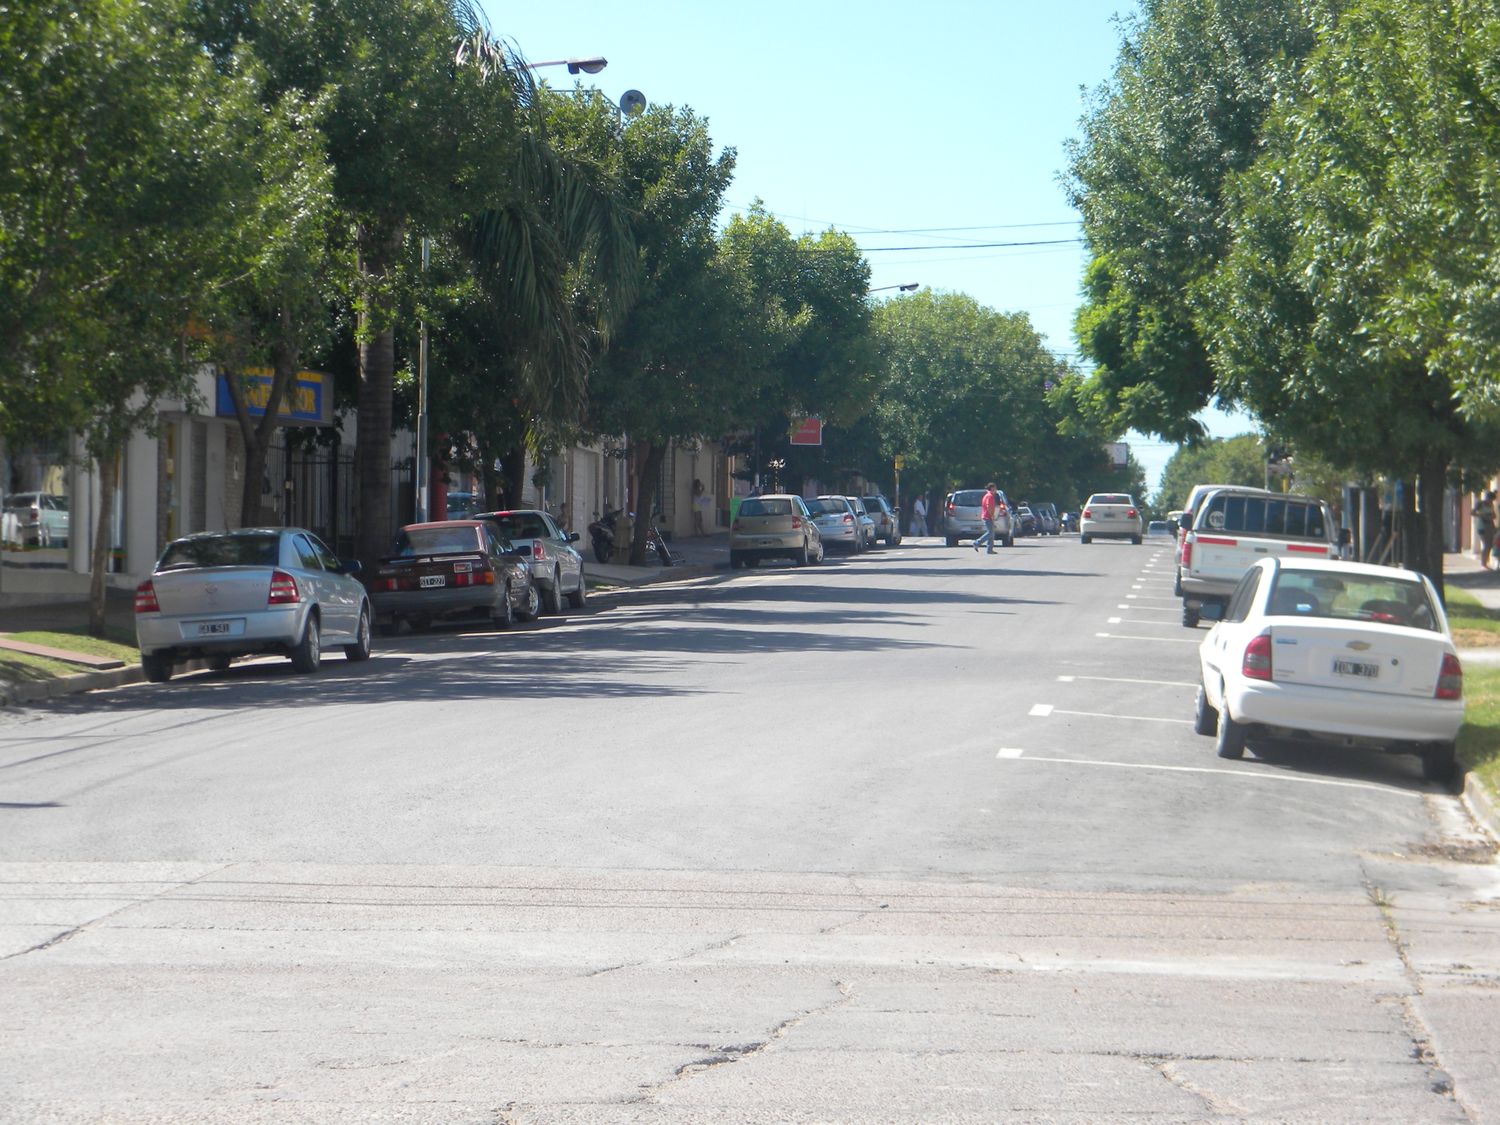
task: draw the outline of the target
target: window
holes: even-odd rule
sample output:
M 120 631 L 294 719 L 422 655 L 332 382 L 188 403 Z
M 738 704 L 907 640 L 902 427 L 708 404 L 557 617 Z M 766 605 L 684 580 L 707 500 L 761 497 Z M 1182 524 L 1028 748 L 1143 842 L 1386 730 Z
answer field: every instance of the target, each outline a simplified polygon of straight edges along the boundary
M 315 535 L 308 534 L 307 538 L 318 555 L 324 569 L 333 572 L 341 572 L 343 564 L 336 554 L 332 551 Z
M 302 568 L 311 571 L 319 571 L 325 569 L 318 553 L 305 535 L 300 534 L 293 537 L 292 542 Z
M 158 564 L 159 570 L 227 566 L 277 566 L 280 562 L 280 536 L 268 533 L 219 535 L 179 540 L 169 545 Z
M 738 511 L 741 516 L 784 516 L 793 514 L 793 508 L 790 499 L 782 498 L 758 498 L 753 497 L 743 500 Z
M 476 553 L 480 548 L 477 528 L 472 526 L 441 527 L 412 530 L 404 530 L 398 534 L 396 542 L 396 553 L 404 558 L 422 554 Z
M 1230 622 L 1239 622 L 1245 620 L 1258 588 L 1263 572 L 1259 567 L 1252 567 L 1243 577 L 1232 596 L 1223 619 Z

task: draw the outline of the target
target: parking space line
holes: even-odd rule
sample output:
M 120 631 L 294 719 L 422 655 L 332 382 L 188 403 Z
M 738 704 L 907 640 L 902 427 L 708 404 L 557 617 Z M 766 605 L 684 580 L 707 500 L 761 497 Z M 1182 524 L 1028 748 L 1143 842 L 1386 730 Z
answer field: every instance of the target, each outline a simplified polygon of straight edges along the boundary
M 1374 783 L 1312 777 L 1282 773 L 1259 772 L 1250 770 L 1207 767 L 1175 766 L 1147 763 L 1068 758 L 1032 755 L 1019 750 L 1005 750 L 996 757 L 1011 760 L 1023 760 L 1028 763 L 1064 764 L 1150 770 L 1165 772 L 1214 774 L 1248 778 L 1260 781 L 1308 784 L 1371 790 L 1383 794 L 1420 800 L 1424 799 L 1424 793 Z
M 1023 755 L 1024 751 L 1018 748 L 1001 748 L 997 753 L 997 758 L 1002 759 L 1010 759 L 1019 758 Z
M 1122 634 L 1116 634 L 1105 632 L 1099 632 L 1094 635 L 1102 639 L 1120 639 L 1192 644 L 1196 645 L 1201 643 L 1201 638 L 1154 637 Z
M 1047 717 L 1052 713 L 1053 709 L 1052 705 L 1042 704 L 1036 704 L 1029 710 L 1028 715 L 1034 717 Z
M 1196 682 L 1176 681 L 1167 681 L 1133 678 L 1080 675 L 1059 675 L 1057 678 L 1059 682 L 1091 681 L 1165 686 L 1192 687 L 1198 686 Z
M 1057 715 L 1064 715 L 1110 719 L 1168 723 L 1178 725 L 1192 725 L 1194 720 L 1152 716 L 1126 715 L 1063 709 L 1048 704 L 1036 704 L 1028 714 L 1037 717 L 1047 717 Z

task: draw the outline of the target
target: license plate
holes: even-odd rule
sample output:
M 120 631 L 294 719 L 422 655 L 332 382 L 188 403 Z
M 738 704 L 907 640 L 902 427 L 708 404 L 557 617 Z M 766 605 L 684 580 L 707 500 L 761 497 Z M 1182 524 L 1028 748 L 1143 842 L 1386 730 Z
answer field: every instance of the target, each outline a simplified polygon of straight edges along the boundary
M 420 588 L 441 587 L 445 586 L 446 582 L 445 575 L 424 575 L 419 577 L 419 584 Z
M 197 626 L 197 636 L 203 636 L 228 635 L 231 631 L 231 623 L 227 621 L 217 621 L 215 622 L 200 622 Z
M 1378 678 L 1379 672 L 1379 664 L 1349 660 L 1334 660 L 1333 669 L 1337 674 L 1354 676 L 1364 678 Z

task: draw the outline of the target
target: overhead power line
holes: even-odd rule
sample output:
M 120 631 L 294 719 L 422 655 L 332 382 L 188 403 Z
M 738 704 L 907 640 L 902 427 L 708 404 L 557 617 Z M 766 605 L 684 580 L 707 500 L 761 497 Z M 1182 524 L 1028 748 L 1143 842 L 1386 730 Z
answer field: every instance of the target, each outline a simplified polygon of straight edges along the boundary
M 862 253 L 893 251 L 922 251 L 926 252 L 971 249 L 981 249 L 1079 244 L 1086 240 L 1080 238 L 1050 240 L 972 243 L 910 246 L 878 247 L 860 247 Z

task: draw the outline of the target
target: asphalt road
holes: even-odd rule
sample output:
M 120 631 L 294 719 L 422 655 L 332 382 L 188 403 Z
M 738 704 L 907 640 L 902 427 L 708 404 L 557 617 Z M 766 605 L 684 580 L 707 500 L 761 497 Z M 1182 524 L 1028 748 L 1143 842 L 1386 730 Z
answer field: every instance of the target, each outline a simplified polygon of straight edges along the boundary
M 383 640 L 363 666 L 330 657 L 315 678 L 264 661 L 0 715 L 0 1121 L 1204 1121 L 1500 1121 L 1500 873 L 1452 796 L 1423 781 L 1415 759 L 1268 745 L 1227 763 L 1191 727 L 1198 632 L 1178 625 L 1166 545 L 1024 540 L 992 557 L 927 541 L 803 570 L 779 566 L 635 592 L 507 633 L 460 629 Z

